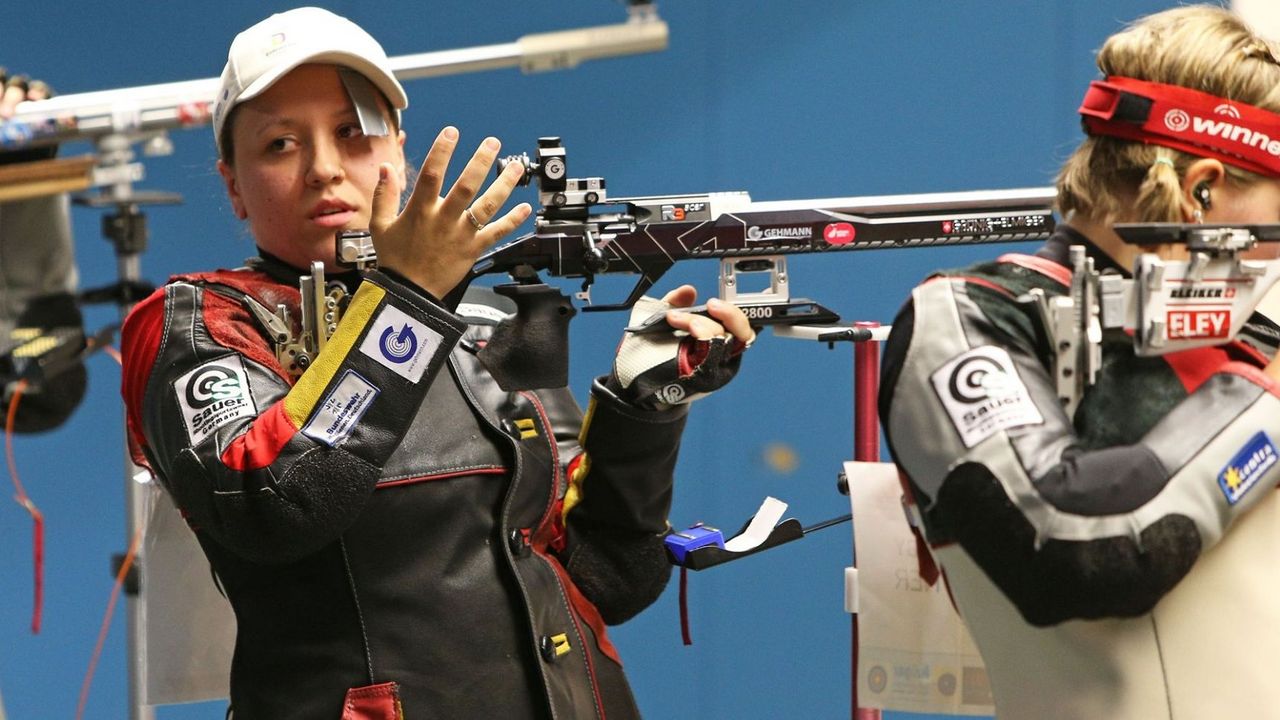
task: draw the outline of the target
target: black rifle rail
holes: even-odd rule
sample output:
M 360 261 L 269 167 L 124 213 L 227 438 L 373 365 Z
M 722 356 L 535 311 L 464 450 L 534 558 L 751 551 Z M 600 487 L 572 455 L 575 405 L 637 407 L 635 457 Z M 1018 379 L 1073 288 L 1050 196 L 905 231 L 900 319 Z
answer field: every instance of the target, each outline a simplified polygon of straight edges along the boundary
M 794 254 L 1029 241 L 1044 239 L 1053 229 L 1051 188 L 784 202 L 752 203 L 745 193 L 614 199 L 607 204 L 627 206 L 627 211 L 591 214 L 585 206 L 577 218 L 554 217 L 541 212 L 533 232 L 484 254 L 473 267 L 472 276 L 505 272 L 522 282 L 534 282 L 539 271 L 558 277 L 585 278 L 584 291 L 598 274 L 637 274 L 641 276 L 625 301 L 615 304 L 589 304 L 584 311 L 629 309 L 674 263 L 688 259 L 763 257 Z M 652 220 L 675 209 L 691 209 L 682 220 Z M 731 204 L 731 209 L 716 212 L 717 204 Z

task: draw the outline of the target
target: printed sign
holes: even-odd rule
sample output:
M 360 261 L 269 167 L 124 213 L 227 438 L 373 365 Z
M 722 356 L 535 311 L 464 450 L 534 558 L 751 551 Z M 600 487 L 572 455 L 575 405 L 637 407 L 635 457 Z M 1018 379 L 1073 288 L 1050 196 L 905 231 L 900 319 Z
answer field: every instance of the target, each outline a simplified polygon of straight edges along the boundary
M 192 446 L 197 445 L 221 426 L 240 418 L 257 416 L 256 404 L 249 392 L 247 376 L 242 359 L 238 356 L 229 356 L 202 364 L 174 381 L 173 388 L 180 405 L 189 441 Z
M 1171 309 L 1167 311 L 1166 318 L 1169 339 L 1228 339 L 1231 325 L 1230 310 L 1189 310 Z
M 418 383 L 442 341 L 442 335 L 393 306 L 385 306 L 371 324 L 360 347 L 362 353 L 413 383 Z
M 1218 483 L 1229 504 L 1235 505 L 1277 462 L 1277 449 L 1265 432 L 1257 432 L 1219 473 Z
M 325 398 L 302 430 L 303 434 L 325 444 L 336 447 L 346 440 L 381 391 L 353 370 L 347 370 Z
M 1006 350 L 993 346 L 982 346 L 966 352 L 951 360 L 930 376 L 933 385 L 966 447 L 972 447 L 999 431 L 1022 426 L 1042 424 L 1043 419 Z

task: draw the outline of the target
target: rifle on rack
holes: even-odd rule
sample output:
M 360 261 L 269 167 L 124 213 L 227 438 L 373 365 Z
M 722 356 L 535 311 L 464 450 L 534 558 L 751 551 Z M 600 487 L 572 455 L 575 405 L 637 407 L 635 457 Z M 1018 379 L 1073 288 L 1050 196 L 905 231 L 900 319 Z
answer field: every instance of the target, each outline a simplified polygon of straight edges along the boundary
M 1280 242 L 1280 225 L 1221 225 L 1150 223 L 1114 225 L 1114 230 L 1127 243 L 1141 245 L 1184 245 L 1191 256 L 1184 260 L 1166 260 L 1150 252 L 1136 258 L 1133 277 L 1098 273 L 1083 247 L 1070 247 L 1073 276 L 1068 295 L 1051 297 L 1032 289 L 1044 327 L 1057 353 L 1053 362 L 1058 396 L 1071 416 L 1086 390 L 1094 384 L 1101 362 L 1101 341 L 1104 330 L 1124 330 L 1132 335 L 1136 355 L 1151 356 L 1225 343 L 1235 337 L 1280 276 L 1280 261 L 1249 259 L 1244 256 L 1260 242 Z
M 108 188 L 110 196 L 122 202 L 136 199 L 130 185 L 143 179 L 144 165 L 134 161 L 133 145 L 140 144 L 146 156 L 164 156 L 174 152 L 169 132 L 209 124 L 219 78 L 193 80 L 62 95 L 48 99 L 18 103 L 13 117 L 0 121 L 0 151 L 7 152 L 82 141 L 92 142 L 96 148 L 86 165 L 50 160 L 40 173 L 67 176 L 61 184 L 28 182 L 19 188 L 0 182 L 0 196 L 7 200 L 96 187 Z M 626 22 L 525 35 L 511 42 L 389 57 L 389 66 L 400 81 L 514 67 L 528 73 L 567 69 L 592 60 L 665 50 L 670 30 L 651 1 L 628 0 Z
M 881 196 L 754 203 L 745 191 L 609 199 L 604 178 L 568 178 L 565 149 L 556 137 L 541 138 L 534 159 L 524 153 L 499 160 L 498 173 L 507 163 L 518 162 L 526 169 L 521 184 L 537 183 L 541 203 L 532 232 L 483 254 L 472 268 L 471 279 L 490 273 L 507 273 L 520 285 L 540 284 L 539 273 L 583 280 L 578 296 L 587 311 L 628 309 L 677 261 L 707 258 L 720 259 L 720 298 L 740 306 L 754 325 L 825 325 L 840 321 L 837 314 L 813 300 L 791 298 L 785 257 L 790 254 L 1025 241 L 1045 238 L 1053 230 L 1052 205 L 1055 194 L 1052 188 Z M 627 297 L 616 303 L 594 303 L 590 291 L 597 275 L 618 273 L 640 276 Z M 742 275 L 767 273 L 768 288 L 758 292 L 743 292 Z

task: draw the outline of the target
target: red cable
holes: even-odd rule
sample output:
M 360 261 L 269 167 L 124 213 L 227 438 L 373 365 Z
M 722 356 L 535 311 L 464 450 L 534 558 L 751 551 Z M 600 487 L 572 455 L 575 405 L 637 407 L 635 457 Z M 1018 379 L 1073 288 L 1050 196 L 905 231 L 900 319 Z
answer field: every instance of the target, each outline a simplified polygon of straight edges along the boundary
M 139 524 L 115 578 L 98 636 L 81 689 L 75 719 L 80 720 L 83 715 L 92 681 L 110 626 L 116 604 L 125 580 L 135 560 L 145 526 Z M 122 364 L 121 354 L 111 345 L 104 345 L 101 349 L 118 362 Z
M 140 544 L 144 526 L 140 524 L 137 529 L 115 579 L 95 646 L 82 686 L 77 707 L 76 720 L 81 720 L 86 705 L 91 684 L 109 629 L 115 606 L 126 577 L 131 568 Z
M 680 621 L 683 644 L 687 646 L 692 644 L 687 604 L 687 568 L 681 565 L 680 572 L 679 601 Z
M 18 381 L 7 412 L 5 431 L 5 444 L 8 469 L 16 491 L 15 500 L 33 517 L 33 553 L 34 591 L 32 625 L 32 634 L 38 634 L 40 630 L 43 598 L 43 554 L 44 524 L 42 514 L 27 494 L 20 480 L 14 459 L 12 441 L 17 409 L 23 393 L 28 385 L 26 379 Z

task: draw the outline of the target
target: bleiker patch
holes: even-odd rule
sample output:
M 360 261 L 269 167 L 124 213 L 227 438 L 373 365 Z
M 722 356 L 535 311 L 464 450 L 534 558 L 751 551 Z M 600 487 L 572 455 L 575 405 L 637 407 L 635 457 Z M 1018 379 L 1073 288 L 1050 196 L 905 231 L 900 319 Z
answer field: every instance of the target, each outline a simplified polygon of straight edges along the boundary
M 347 439 L 380 392 L 376 387 L 354 371 L 348 369 L 323 400 L 301 431 L 305 435 L 325 444 L 336 447 Z
M 249 392 L 248 381 L 242 358 L 233 355 L 204 363 L 180 377 L 172 385 L 179 402 L 189 441 L 192 446 L 197 445 L 219 427 L 239 418 L 257 416 L 256 404 Z
M 1278 461 L 1277 449 L 1265 432 L 1261 431 L 1254 435 L 1218 474 L 1218 483 L 1229 504 L 1235 505 Z
M 952 359 L 931 375 L 931 381 L 965 447 L 971 448 L 1001 430 L 1043 423 L 1043 417 L 1032 400 L 1007 351 L 995 346 L 982 346 L 968 351 Z
M 413 383 L 419 381 L 443 339 L 442 335 L 393 306 L 384 306 L 371 325 L 360 347 L 361 352 Z

